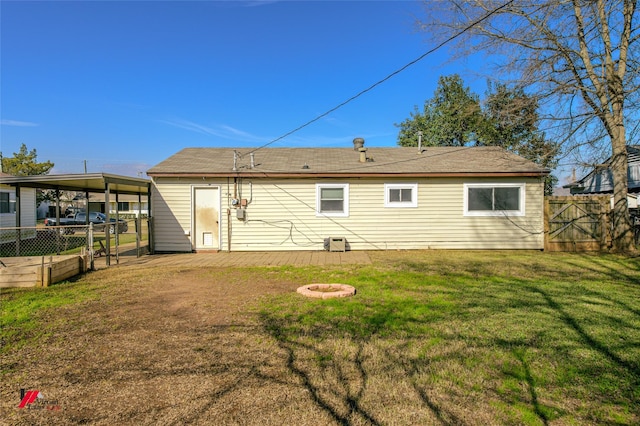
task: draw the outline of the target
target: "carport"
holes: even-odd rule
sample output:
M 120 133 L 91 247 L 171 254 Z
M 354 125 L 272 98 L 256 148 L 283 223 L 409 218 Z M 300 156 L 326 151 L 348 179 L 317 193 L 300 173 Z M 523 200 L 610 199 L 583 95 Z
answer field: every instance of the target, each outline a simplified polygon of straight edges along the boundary
M 151 217 L 150 187 L 151 181 L 147 179 L 104 173 L 90 173 L 88 174 L 70 174 L 23 176 L 4 176 L 0 177 L 0 183 L 14 187 L 16 195 L 16 226 L 20 228 L 20 188 L 50 189 L 55 191 L 56 203 L 60 206 L 60 191 L 69 191 L 84 192 L 87 199 L 89 198 L 89 193 L 104 193 L 105 205 L 105 214 L 109 223 L 111 216 L 108 207 L 113 195 L 117 204 L 119 194 L 137 195 L 139 204 L 141 206 L 143 194 L 149 198 L 148 216 Z M 109 233 L 109 227 L 105 225 L 106 257 L 106 263 L 108 267 L 111 262 L 111 253 Z M 56 221 L 60 224 L 60 209 L 56 207 Z M 89 223 L 89 214 L 87 214 L 87 226 Z M 149 232 L 149 239 L 151 239 L 151 232 Z M 150 240 L 148 247 L 152 247 Z

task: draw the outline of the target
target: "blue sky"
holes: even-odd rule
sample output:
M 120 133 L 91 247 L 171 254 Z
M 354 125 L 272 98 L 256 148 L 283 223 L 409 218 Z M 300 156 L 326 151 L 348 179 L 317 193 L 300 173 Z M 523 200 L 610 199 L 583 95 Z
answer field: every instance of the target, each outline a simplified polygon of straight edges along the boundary
M 421 1 L 118 1 L 108 2 L 86 1 L 0 1 L 0 72 L 0 152 L 11 157 L 23 143 L 37 150 L 39 161 L 49 160 L 55 163 L 54 173 L 83 173 L 85 159 L 88 171 L 144 176 L 147 169 L 186 147 L 257 147 L 268 143 L 333 108 L 430 50 L 425 34 L 416 31 L 415 21 L 426 12 Z M 406 119 L 416 104 L 421 109 L 425 100 L 433 96 L 439 76 L 459 73 L 474 92 L 484 95 L 487 80 L 475 76 L 480 62 L 468 61 L 449 63 L 450 52 L 443 48 L 322 119 L 271 145 L 275 147 L 350 147 L 353 137 L 364 137 L 368 146 L 395 146 L 398 128 L 393 125 Z

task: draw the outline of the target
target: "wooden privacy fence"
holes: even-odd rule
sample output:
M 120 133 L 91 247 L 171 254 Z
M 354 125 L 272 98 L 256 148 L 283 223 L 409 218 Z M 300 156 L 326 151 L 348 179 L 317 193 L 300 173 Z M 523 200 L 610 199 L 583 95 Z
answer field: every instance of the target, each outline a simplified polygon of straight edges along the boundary
M 545 197 L 545 251 L 595 251 L 608 249 L 610 242 L 609 223 L 610 201 L 610 195 L 603 196 L 555 196 Z

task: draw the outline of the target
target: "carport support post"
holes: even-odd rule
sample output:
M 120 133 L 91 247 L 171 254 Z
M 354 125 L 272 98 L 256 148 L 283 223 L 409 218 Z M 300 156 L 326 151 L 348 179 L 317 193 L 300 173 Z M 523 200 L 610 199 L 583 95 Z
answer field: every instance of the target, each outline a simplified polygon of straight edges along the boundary
M 55 230 L 56 240 L 56 254 L 59 255 L 60 253 L 60 240 L 61 236 L 59 231 L 64 228 L 60 228 L 61 224 L 60 219 L 60 192 L 59 188 L 55 188 L 56 206 L 55 212 L 56 220 L 56 226 Z
M 115 193 L 116 208 L 115 215 L 114 237 L 115 239 L 115 247 L 116 263 L 119 264 L 119 207 L 118 205 L 119 201 L 119 193 L 117 190 Z M 110 224 L 110 220 L 107 214 L 107 223 Z M 110 211 L 109 203 L 106 208 Z
M 104 228 L 106 244 L 106 266 L 110 266 L 110 242 L 109 225 L 110 221 L 109 208 L 109 202 L 110 186 L 108 182 L 105 185 L 105 205 L 106 225 Z
M 16 219 L 16 225 L 17 229 L 16 236 L 16 256 L 20 256 L 21 231 L 21 207 L 20 209 L 21 201 L 20 190 L 21 188 L 19 184 L 15 186 L 16 204 L 15 209 Z
M 89 191 L 85 191 L 85 209 L 86 215 L 85 222 L 86 226 L 89 226 L 90 222 L 90 216 L 89 199 L 90 195 Z
M 93 247 L 94 245 L 94 234 L 93 225 L 91 222 L 88 226 L 87 239 L 89 253 L 90 263 L 90 268 L 92 271 L 95 270 L 95 255 Z
M 136 252 L 137 256 L 135 257 L 140 257 L 141 253 L 140 252 L 141 222 L 142 208 L 142 204 L 141 206 L 142 200 L 141 194 L 142 193 L 138 192 L 138 210 L 136 218 L 135 226 L 136 234 Z

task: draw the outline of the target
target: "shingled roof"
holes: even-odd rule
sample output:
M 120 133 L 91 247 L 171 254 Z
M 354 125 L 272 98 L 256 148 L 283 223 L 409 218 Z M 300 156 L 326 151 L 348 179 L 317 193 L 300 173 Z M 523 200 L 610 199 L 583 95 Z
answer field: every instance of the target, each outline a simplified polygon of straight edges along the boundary
M 421 152 L 416 148 L 405 147 L 385 148 L 369 147 L 365 153 L 366 161 L 362 162 L 361 153 L 349 148 L 271 148 L 235 150 L 231 148 L 186 148 L 148 170 L 147 175 L 154 177 L 187 177 L 191 176 L 222 177 L 240 176 L 245 177 L 365 177 L 388 176 L 419 177 L 470 176 L 543 176 L 549 174 L 548 170 L 532 162 L 498 147 L 425 147 Z M 234 171 L 234 151 L 237 152 Z M 253 168 L 251 164 L 251 153 L 253 153 Z

